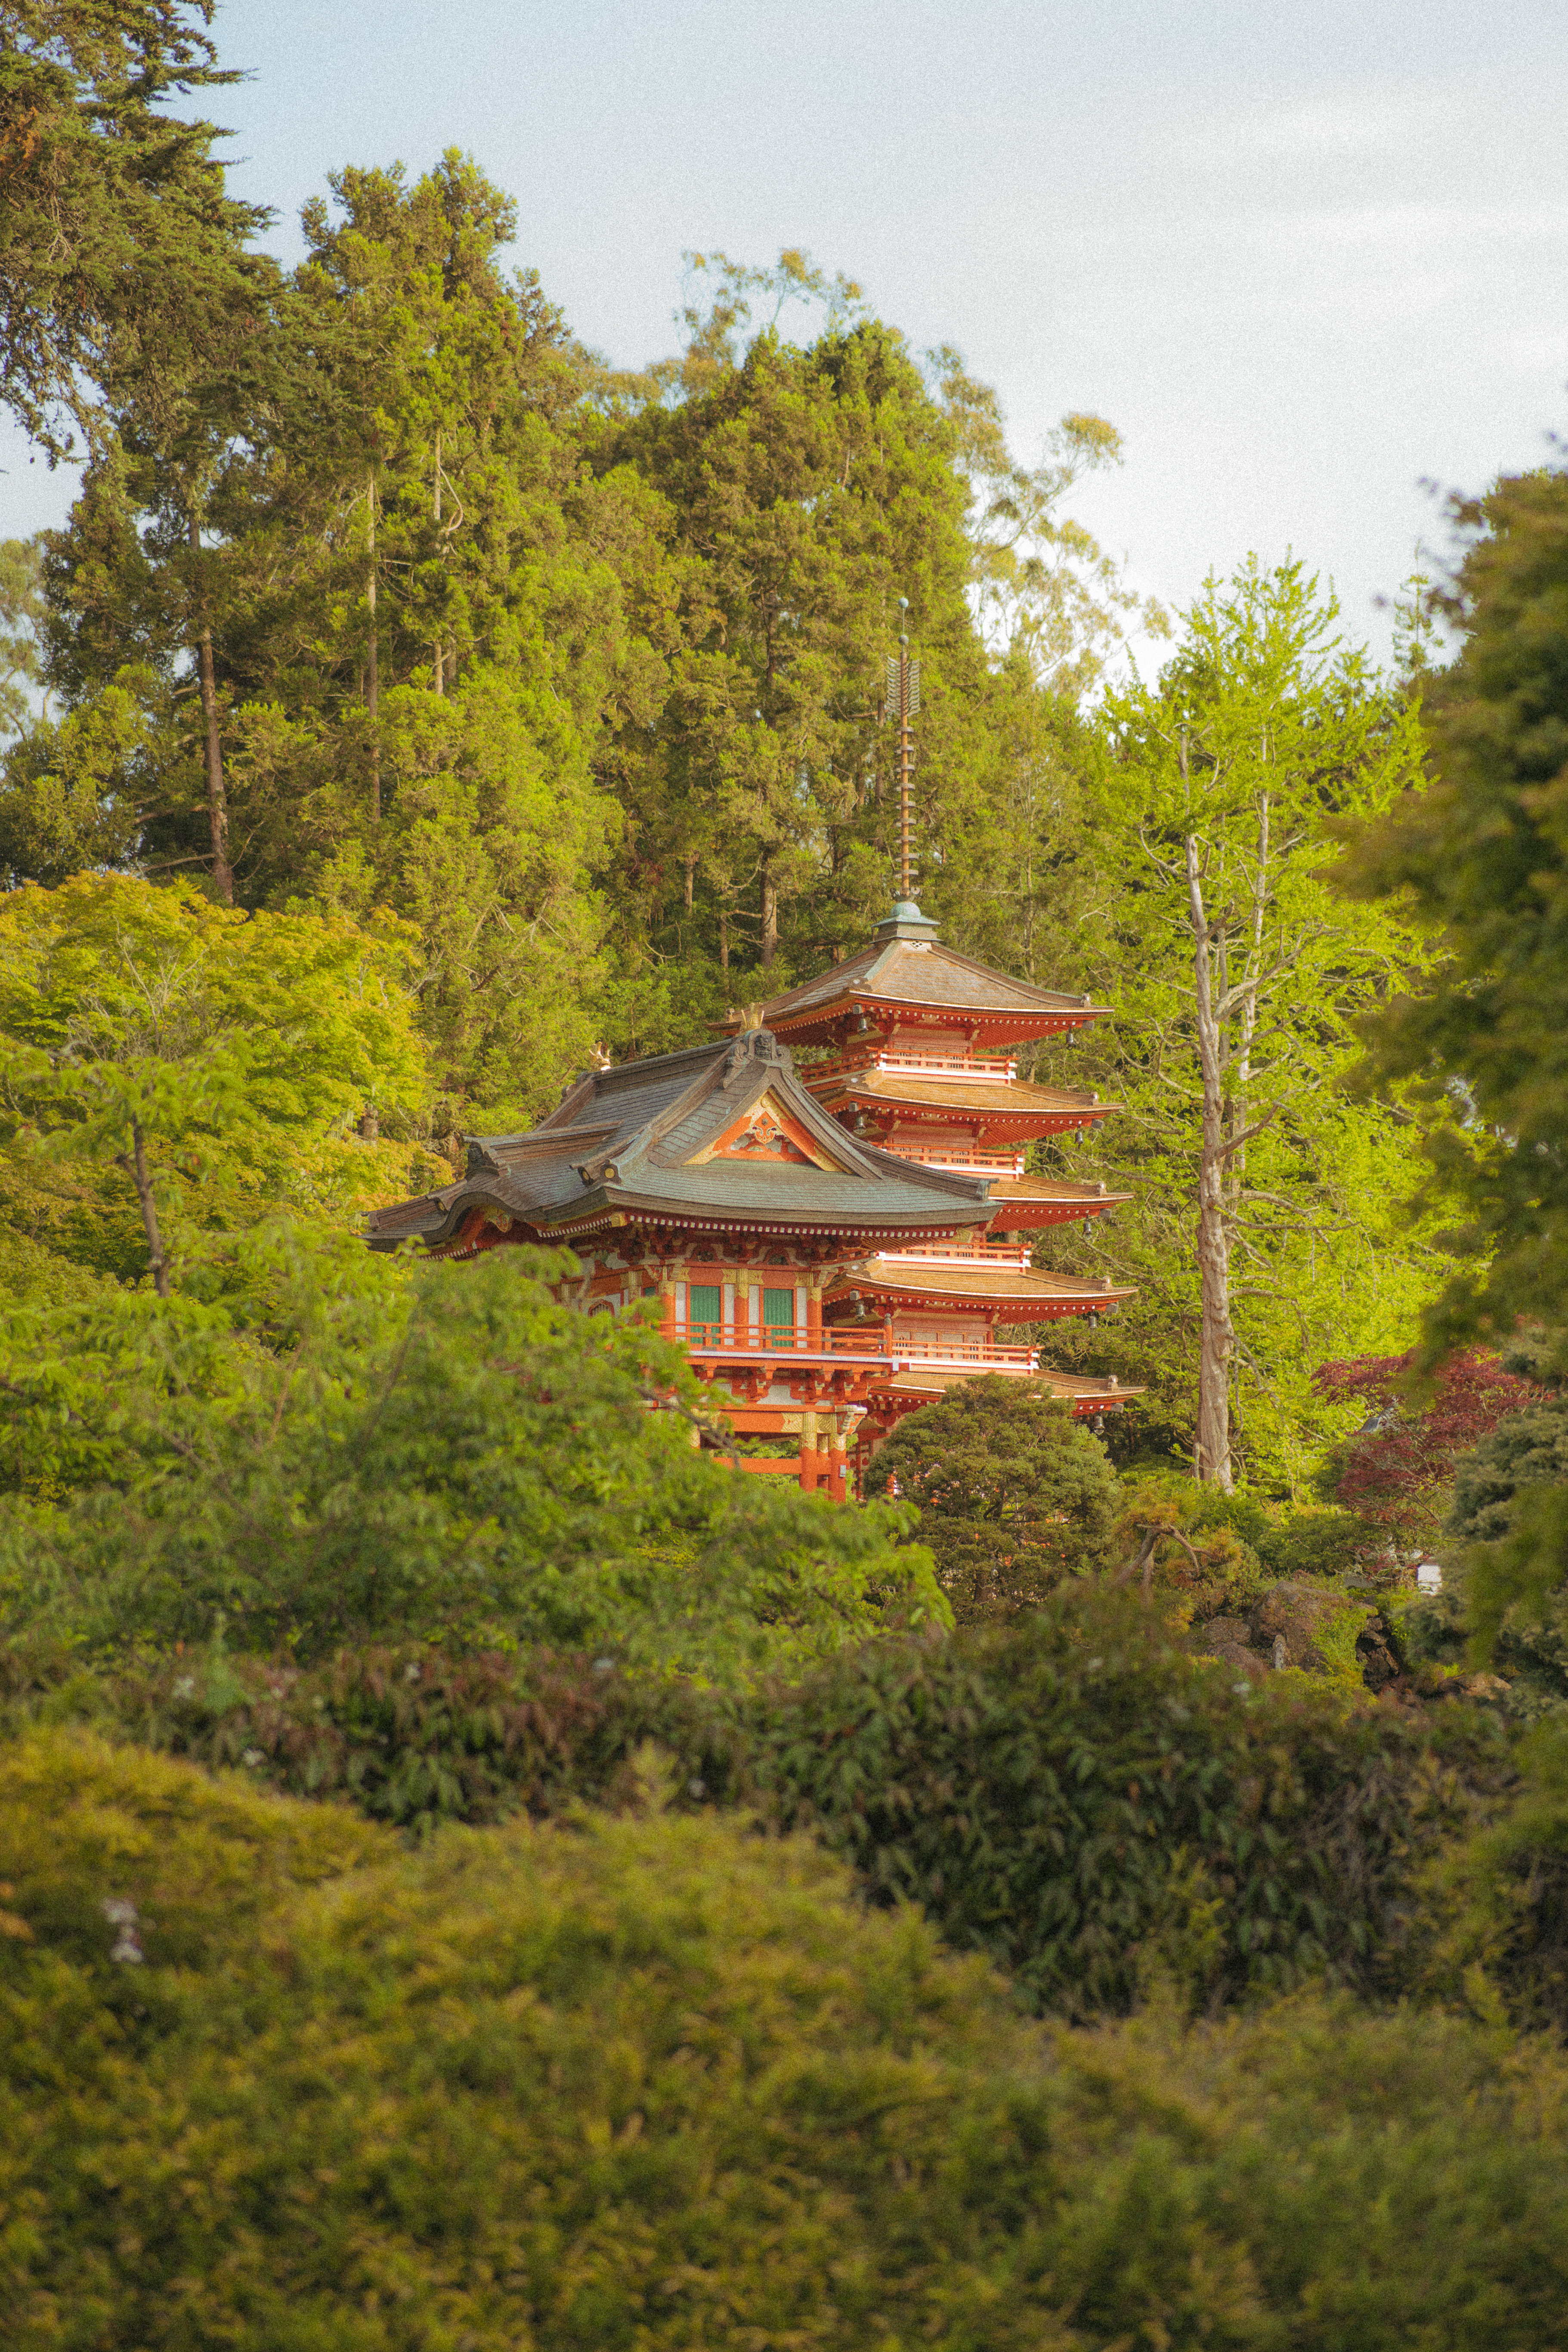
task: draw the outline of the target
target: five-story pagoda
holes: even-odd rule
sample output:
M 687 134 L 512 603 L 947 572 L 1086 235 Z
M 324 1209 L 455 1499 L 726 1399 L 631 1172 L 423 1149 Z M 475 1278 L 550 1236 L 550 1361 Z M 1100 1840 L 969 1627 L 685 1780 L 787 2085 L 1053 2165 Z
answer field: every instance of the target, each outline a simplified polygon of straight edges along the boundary
M 1073 1405 L 1075 1415 L 1097 1418 L 1131 1395 L 1113 1380 L 1082 1379 L 1039 1366 L 1037 1349 L 999 1339 L 997 1332 L 1073 1316 L 1096 1318 L 1131 1295 L 1110 1281 L 1047 1272 L 1032 1265 L 1032 1237 L 1044 1226 L 1100 1217 L 1128 1196 L 1026 1172 L 1028 1141 L 1096 1128 L 1112 1110 L 1093 1094 L 1019 1080 L 1013 1049 L 1029 1041 L 1069 1037 L 1107 1012 L 1086 998 L 1038 989 L 946 948 L 910 896 L 910 722 L 918 707 L 919 667 L 905 654 L 889 667 L 889 714 L 900 723 L 900 898 L 865 950 L 752 1011 L 782 1042 L 826 1051 L 799 1072 L 816 1099 L 853 1136 L 923 1167 L 986 1181 L 994 1212 L 989 1223 L 933 1243 L 883 1248 L 848 1265 L 825 1291 L 823 1322 L 837 1332 L 879 1331 L 892 1368 L 870 1388 L 861 1448 L 953 1383 L 987 1371 L 1036 1378 Z

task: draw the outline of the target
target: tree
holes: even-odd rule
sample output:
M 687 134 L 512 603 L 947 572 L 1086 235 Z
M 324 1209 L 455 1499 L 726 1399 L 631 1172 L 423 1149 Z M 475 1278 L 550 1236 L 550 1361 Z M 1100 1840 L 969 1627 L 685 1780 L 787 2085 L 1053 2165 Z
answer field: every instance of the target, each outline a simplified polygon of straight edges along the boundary
M 942 1400 L 905 1417 L 878 1452 L 866 1479 L 867 1495 L 896 1495 L 919 1507 L 921 1538 L 934 1554 L 939 1580 L 961 1623 L 1013 1617 L 1036 1606 L 1067 1577 L 1089 1573 L 1108 1564 L 1117 1486 L 1100 1444 L 1040 1387 L 993 1375 L 955 1386 Z
M 1269 572 L 1252 562 L 1226 590 L 1213 581 L 1185 616 L 1178 650 L 1154 687 L 1139 683 L 1106 701 L 1111 756 L 1098 775 L 1093 826 L 1107 905 L 1104 986 L 1117 997 L 1117 1027 L 1099 1064 L 1131 1113 L 1106 1136 L 1109 1164 L 1130 1168 L 1148 1203 L 1119 1246 L 1170 1311 L 1184 1286 L 1194 1297 L 1180 1306 L 1196 1356 L 1195 1475 L 1228 1488 L 1236 1473 L 1232 1423 L 1238 1369 L 1266 1405 L 1281 1375 L 1303 1389 L 1312 1289 L 1351 1290 L 1349 1257 L 1369 1263 L 1372 1234 L 1392 1226 L 1409 1150 L 1399 1104 L 1352 1105 L 1345 1091 L 1358 1017 L 1423 961 L 1421 946 L 1391 908 L 1348 916 L 1323 877 L 1334 820 L 1384 809 L 1419 770 L 1416 719 L 1332 632 L 1337 610 L 1293 561 Z M 1426 1277 L 1418 1228 L 1372 1277 L 1384 1326 Z
M 1541 1400 L 1540 1389 L 1490 1354 L 1470 1350 L 1444 1363 L 1429 1399 L 1412 1399 L 1417 1352 L 1413 1349 L 1396 1357 L 1366 1357 L 1325 1364 L 1313 1378 L 1321 1394 L 1356 1404 L 1365 1413 L 1360 1427 L 1331 1448 L 1318 1475 L 1320 1490 L 1399 1549 L 1408 1551 L 1432 1542 L 1454 1496 L 1457 1466 L 1508 1417 L 1528 1410 Z
M 214 142 L 226 135 L 207 121 L 181 119 L 167 110 L 170 99 L 234 83 L 239 75 L 219 66 L 209 37 L 215 0 L 3 0 L 0 26 L 0 396 L 54 461 L 70 449 L 69 422 L 96 450 L 113 429 L 103 398 L 129 363 L 155 379 L 204 332 L 235 278 L 237 256 L 271 215 L 227 196 Z
M 1116 567 L 1082 524 L 1062 511 L 1062 500 L 1082 478 L 1122 462 L 1122 436 L 1105 419 L 1084 412 L 1067 415 L 1049 436 L 1042 461 L 1032 469 L 1019 463 L 1008 449 L 1002 411 L 994 390 L 969 376 L 960 352 L 945 345 L 929 354 L 945 413 L 955 429 L 957 467 L 969 487 L 973 591 L 980 634 L 995 660 L 1013 655 L 1024 663 L 1033 679 L 1054 694 L 1075 701 L 1104 677 L 1108 658 L 1122 640 L 1129 614 L 1149 635 L 1169 635 L 1169 619 L 1153 599 L 1142 599 L 1122 585 Z
M 460 1648 L 549 1644 L 723 1681 L 803 1663 L 902 1620 L 947 1619 L 921 1549 L 896 1543 L 908 1513 L 846 1510 L 778 1484 L 743 1478 L 695 1448 L 697 1389 L 679 1351 L 657 1335 L 649 1316 L 587 1317 L 551 1295 L 576 1262 L 562 1253 L 494 1252 L 472 1265 L 409 1267 L 292 1220 L 274 1221 L 236 1242 L 194 1252 L 193 1279 L 174 1299 L 121 1293 L 13 1316 L 0 1362 L 6 1392 L 8 1512 L 0 1513 L 0 1589 L 13 1594 L 12 1629 L 28 1622 L 104 1654 L 138 1643 L 210 1642 L 319 1659 L 348 1642 L 442 1639 Z
M 0 1179 L 9 1220 L 64 1255 L 132 1278 L 141 1262 L 164 1296 L 182 1241 L 202 1229 L 242 1226 L 284 1205 L 310 1206 L 331 1222 L 416 1181 L 428 1161 L 414 1139 L 394 1140 L 393 1129 L 416 1128 L 427 1085 L 408 981 L 413 941 L 393 923 L 366 928 L 311 914 L 248 917 L 215 907 L 187 885 L 81 876 L 53 891 L 28 885 L 0 901 Z M 370 1114 L 389 1131 L 372 1142 Z
M 1568 472 L 1544 470 L 1500 481 L 1485 499 L 1458 504 L 1455 520 L 1468 543 L 1440 607 L 1460 637 L 1452 667 L 1433 676 L 1426 695 L 1432 778 L 1425 791 L 1409 790 L 1359 835 L 1345 883 L 1367 901 L 1406 905 L 1441 943 L 1443 960 L 1382 1011 L 1372 1030 L 1376 1069 L 1460 1110 L 1432 1129 L 1435 1181 L 1458 1194 L 1468 1219 L 1454 1245 L 1464 1262 L 1426 1318 L 1431 1350 L 1479 1339 L 1507 1347 L 1519 1319 L 1568 1322 Z

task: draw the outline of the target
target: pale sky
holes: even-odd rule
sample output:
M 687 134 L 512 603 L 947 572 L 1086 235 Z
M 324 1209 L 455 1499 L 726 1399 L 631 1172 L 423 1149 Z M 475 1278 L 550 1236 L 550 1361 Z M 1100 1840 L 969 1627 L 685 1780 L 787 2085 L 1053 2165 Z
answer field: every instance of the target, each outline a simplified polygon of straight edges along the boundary
M 790 245 L 853 277 L 916 347 L 951 341 L 1001 394 L 1016 453 L 1031 460 L 1064 410 L 1098 411 L 1126 436 L 1122 471 L 1080 493 L 1076 510 L 1127 563 L 1132 583 L 1176 604 L 1247 554 L 1296 553 L 1336 582 L 1351 630 L 1384 648 L 1388 625 L 1374 604 L 1410 571 L 1416 540 L 1442 536 L 1424 479 L 1468 488 L 1545 457 L 1548 432 L 1568 425 L 1568 77 L 1561 0 L 226 0 L 216 23 L 225 58 L 254 74 L 214 110 L 237 130 L 237 191 L 278 207 L 277 250 L 296 253 L 298 206 L 342 162 L 427 167 L 447 144 L 467 148 L 520 202 L 519 247 L 584 340 L 628 366 L 673 350 L 683 247 L 767 262 Z M 13 441 L 0 448 L 0 532 L 19 533 L 58 518 L 68 492 Z

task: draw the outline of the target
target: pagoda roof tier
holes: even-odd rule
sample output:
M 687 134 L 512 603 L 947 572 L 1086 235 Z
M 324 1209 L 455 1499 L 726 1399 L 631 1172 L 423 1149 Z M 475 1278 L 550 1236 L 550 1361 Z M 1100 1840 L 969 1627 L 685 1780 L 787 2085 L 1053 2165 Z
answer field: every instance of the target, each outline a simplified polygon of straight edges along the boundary
M 995 1137 L 1030 1138 L 1078 1129 L 1110 1116 L 1119 1106 L 1101 1104 L 1090 1094 L 1022 1081 L 1002 1084 L 988 1078 L 920 1077 L 894 1068 L 837 1072 L 820 1081 L 819 1099 L 833 1112 L 868 1106 L 965 1126 L 978 1124 Z
M 905 1261 L 880 1255 L 850 1266 L 830 1285 L 824 1297 L 824 1314 L 858 1300 L 880 1302 L 886 1306 L 994 1308 L 1009 1322 L 1026 1323 L 1116 1306 L 1134 1295 L 1132 1289 L 1113 1287 L 1108 1277 L 1090 1278 L 994 1265 L 945 1264 L 936 1260 Z
M 1001 1177 L 993 1179 L 991 1197 L 995 1209 L 994 1229 L 1000 1231 L 1033 1229 L 1103 1213 L 1126 1203 L 1132 1196 L 1108 1192 L 1103 1185 L 1069 1184 L 1034 1175 Z
M 466 1175 L 437 1192 L 377 1212 L 369 1220 L 372 1245 L 385 1249 L 411 1237 L 441 1248 L 489 1220 L 506 1229 L 518 1223 L 542 1239 L 569 1241 L 582 1233 L 636 1223 L 687 1230 L 842 1234 L 856 1247 L 982 1228 L 991 1218 L 988 1180 L 916 1164 L 852 1138 L 800 1084 L 788 1048 L 762 1029 L 734 1039 L 582 1076 L 540 1128 L 514 1136 L 470 1138 Z
M 935 931 L 917 913 L 914 922 L 888 921 L 868 948 L 763 1005 L 763 1017 L 769 1029 L 798 1045 L 832 1043 L 847 1021 L 860 1013 L 920 1020 L 943 1029 L 967 1031 L 977 1043 L 999 1044 L 1061 1034 L 1104 1016 L 1109 1008 L 1094 1006 L 1089 998 L 1044 990 L 1016 980 L 942 944 L 932 937 L 906 935 Z M 730 1034 L 741 1026 L 742 1014 L 732 1009 L 717 1026 Z
M 983 1364 L 974 1366 L 925 1367 L 900 1371 L 885 1382 L 879 1382 L 872 1393 L 873 1407 L 882 1397 L 911 1408 L 940 1400 L 953 1387 L 989 1374 L 1027 1379 L 1033 1384 L 1047 1389 L 1055 1399 L 1071 1403 L 1076 1418 L 1119 1408 L 1146 1392 L 1142 1388 L 1120 1386 L 1116 1381 L 1067 1374 L 1049 1368 L 1010 1370 L 1008 1367 Z

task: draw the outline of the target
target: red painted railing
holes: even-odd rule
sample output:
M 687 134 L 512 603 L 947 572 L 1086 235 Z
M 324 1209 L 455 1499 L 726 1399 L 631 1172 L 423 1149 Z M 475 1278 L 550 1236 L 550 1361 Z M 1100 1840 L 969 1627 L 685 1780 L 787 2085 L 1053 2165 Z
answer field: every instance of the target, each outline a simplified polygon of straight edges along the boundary
M 1027 1370 L 1038 1369 L 1038 1350 L 982 1339 L 921 1339 L 899 1333 L 888 1339 L 879 1324 L 826 1327 L 814 1338 L 804 1325 L 769 1327 L 762 1335 L 725 1328 L 722 1324 L 704 1322 L 677 1333 L 693 1352 L 731 1358 L 806 1353 L 884 1361 L 889 1367 L 958 1363 L 981 1363 Z
M 930 1076 L 1010 1084 L 1016 1076 L 1016 1062 L 1011 1059 L 990 1059 L 963 1055 L 923 1055 L 884 1049 L 871 1049 L 813 1065 L 800 1073 L 807 1087 L 832 1082 L 868 1071 L 888 1071 L 913 1076 Z

